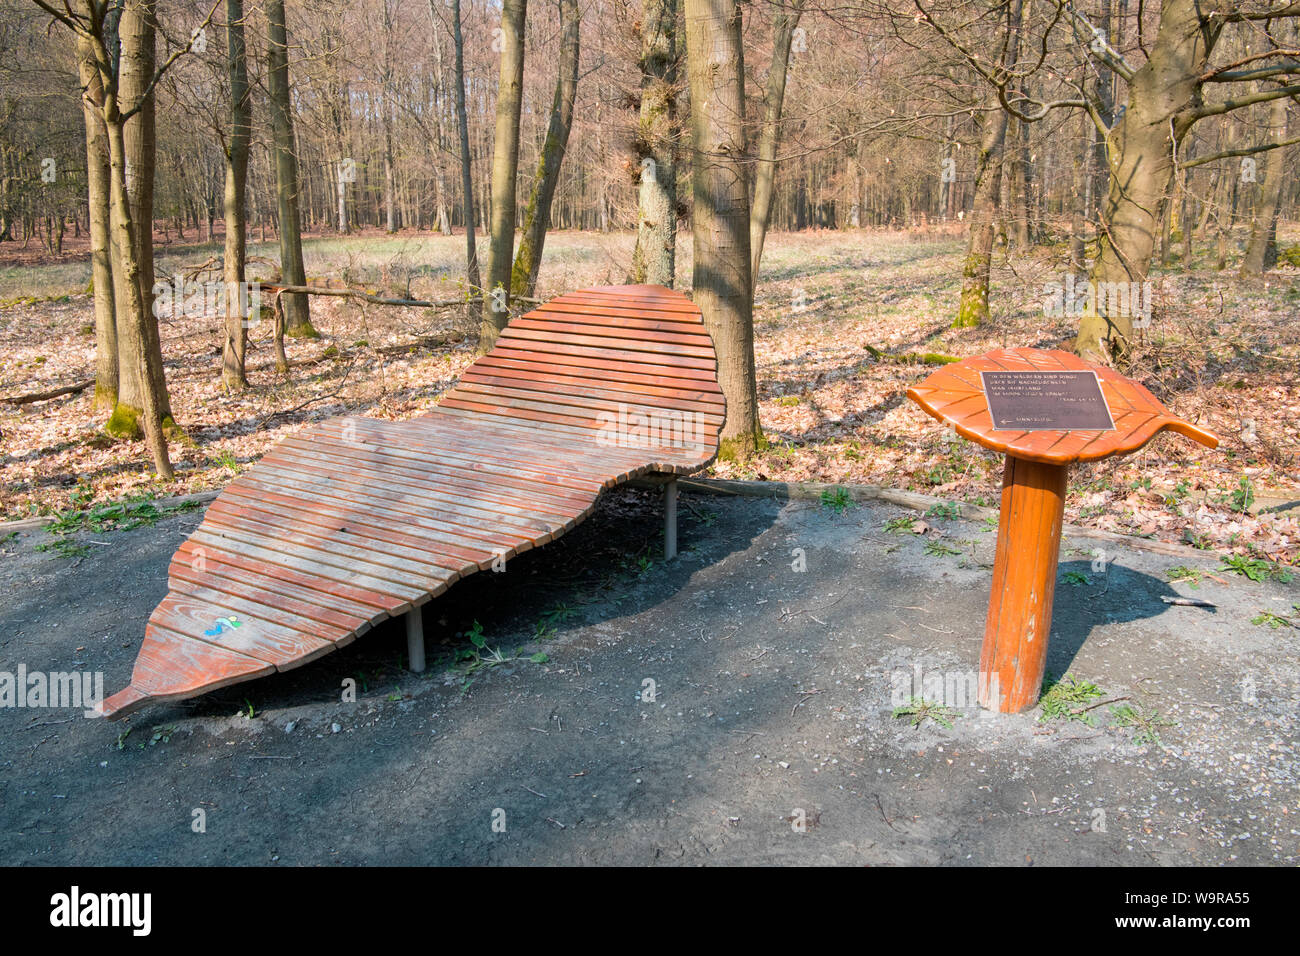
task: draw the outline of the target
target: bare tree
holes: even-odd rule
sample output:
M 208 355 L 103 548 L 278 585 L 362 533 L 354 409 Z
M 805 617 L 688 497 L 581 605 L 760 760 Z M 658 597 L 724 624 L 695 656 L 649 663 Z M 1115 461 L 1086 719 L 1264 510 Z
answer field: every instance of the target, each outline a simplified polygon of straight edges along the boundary
M 678 63 L 677 23 L 681 0 L 642 0 L 640 69 L 641 77 L 639 122 L 634 139 L 639 168 L 637 235 L 629 278 L 633 283 L 647 283 L 671 287 L 675 284 L 677 215 L 677 182 L 676 145 L 679 132 L 677 115 Z
M 1263 180 L 1259 191 L 1260 199 L 1241 267 L 1242 275 L 1260 274 L 1273 267 L 1277 261 L 1276 233 L 1283 187 L 1289 159 L 1288 150 L 1277 148 L 1267 153 L 1263 169 Z M 1288 101 L 1280 98 L 1272 101 L 1269 112 L 1269 134 L 1273 143 L 1284 145 L 1287 131 Z M 1191 229 L 1185 222 L 1184 229 Z
M 759 139 L 754 191 L 754 202 L 750 221 L 751 273 L 757 283 L 763 248 L 771 214 L 776 168 L 776 159 L 792 43 L 804 6 L 804 0 L 791 0 L 788 10 L 778 6 L 775 21 L 775 33 L 773 59 L 768 73 L 764 107 L 764 116 Z
M 115 10 L 112 0 L 85 0 L 59 8 L 40 0 L 34 2 L 71 31 L 74 40 L 85 40 L 99 76 L 101 99 L 98 105 L 104 124 L 110 160 L 111 229 L 120 273 L 114 284 L 119 350 L 124 377 L 129 365 L 141 371 L 134 383 L 139 390 L 140 407 L 127 406 L 125 394 L 120 395 L 112 417 L 122 429 L 142 428 L 158 475 L 166 480 L 174 477 L 164 432 L 165 392 L 156 320 L 147 312 L 147 300 L 141 288 L 141 262 L 135 224 L 128 192 L 125 127 L 129 120 L 150 105 L 158 79 L 186 50 L 179 50 L 138 85 L 133 94 L 134 106 L 124 112 L 113 39 Z M 152 45 L 152 32 L 136 25 L 153 19 L 152 5 L 134 0 L 127 0 L 122 15 L 123 58 L 134 51 L 126 38 L 147 36 Z M 127 377 L 122 378 L 121 394 L 126 392 Z M 134 62 L 143 62 L 143 58 L 132 56 Z
M 1114 44 L 1106 27 L 1094 25 L 1071 1 L 1058 0 L 1043 13 L 1046 20 L 1024 64 L 1011 61 L 994 62 L 980 51 L 975 34 L 940 18 L 920 0 L 914 0 L 920 16 L 994 88 L 1002 107 L 1024 122 L 1036 122 L 1055 109 L 1085 109 L 1107 143 L 1108 191 L 1099 214 L 1099 251 L 1088 279 L 1095 289 L 1129 288 L 1146 282 L 1170 202 L 1176 172 L 1230 157 L 1243 157 L 1289 145 L 1286 139 L 1187 158 L 1181 148 L 1196 123 L 1277 99 L 1300 96 L 1300 51 L 1277 41 L 1273 32 L 1289 28 L 1300 16 L 1300 4 L 1283 0 L 1162 0 L 1155 37 L 1148 47 L 1141 35 L 1137 45 L 1147 59 L 1136 68 Z M 1030 96 L 1024 89 L 1024 79 L 1044 66 L 1055 47 L 1052 37 L 1067 33 L 1067 49 L 1076 50 L 1127 84 L 1126 102 L 1107 118 L 1105 96 L 1075 83 L 1073 66 L 1059 77 L 1074 93 L 1054 99 Z M 1099 362 L 1125 362 L 1133 335 L 1131 295 L 1096 295 L 1096 308 L 1082 317 L 1073 348 L 1080 356 Z M 1213 65 L 1211 59 L 1227 30 L 1261 26 L 1269 47 Z M 1232 84 L 1262 84 L 1250 92 L 1218 96 L 1213 90 L 1232 90 Z
M 486 282 L 479 347 L 480 352 L 490 351 L 509 318 L 508 308 L 516 217 L 516 182 L 518 167 L 524 60 L 524 41 L 526 0 L 503 0 L 500 34 L 501 57 L 494 138 L 491 187 L 492 219 Z
M 524 213 L 521 241 L 515 258 L 511 276 L 511 295 L 531 297 L 535 289 L 546 237 L 550 224 L 551 206 L 573 123 L 573 116 L 578 80 L 581 12 L 578 0 L 558 0 L 560 9 L 561 43 L 558 72 L 548 128 L 538 161 L 530 194 Z
M 113 281 L 112 244 L 110 217 L 110 173 L 108 149 L 102 113 L 103 103 L 103 86 L 95 62 L 92 46 L 87 38 L 78 35 L 76 43 L 86 140 L 88 212 L 96 334 L 96 380 L 93 404 L 96 409 L 111 413 L 118 400 L 119 364 Z
M 225 237 L 224 247 L 225 310 L 222 355 L 222 380 L 227 389 L 236 390 L 246 387 L 245 359 L 247 328 L 242 302 L 246 299 L 241 293 L 245 279 L 246 253 L 246 193 L 251 127 L 251 108 L 244 23 L 243 0 L 226 0 L 227 34 L 227 70 L 230 88 L 230 131 L 225 143 L 226 170 L 224 200 Z
M 299 168 L 295 138 L 288 58 L 288 42 L 284 0 L 267 0 L 269 101 L 275 166 L 282 282 L 287 285 L 305 285 L 306 281 L 301 238 L 301 217 L 299 199 Z M 308 297 L 300 293 L 283 296 L 285 332 L 296 337 L 315 337 L 315 330 L 311 323 Z
M 727 400 L 727 418 L 722 432 L 726 455 L 747 456 L 764 443 L 759 421 L 755 367 L 749 209 L 741 11 L 735 0 L 684 0 L 691 111 L 694 264 L 692 293 L 716 345 L 719 381 Z

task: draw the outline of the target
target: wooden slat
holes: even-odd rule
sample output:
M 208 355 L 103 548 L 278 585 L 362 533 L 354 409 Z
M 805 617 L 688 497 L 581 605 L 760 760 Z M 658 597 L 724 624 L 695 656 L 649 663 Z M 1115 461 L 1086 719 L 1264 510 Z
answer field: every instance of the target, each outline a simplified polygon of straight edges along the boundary
M 306 547 L 286 547 L 284 542 L 278 542 L 273 535 L 254 536 L 205 520 L 193 534 L 190 540 L 236 553 L 264 563 L 307 572 L 347 585 L 354 584 L 376 591 L 392 601 L 391 613 L 399 613 L 410 608 L 428 592 L 422 583 L 418 586 L 405 576 L 399 576 L 388 569 L 362 565 L 366 571 L 357 570 L 359 565 L 345 553 Z M 380 572 L 384 577 L 373 576 L 372 571 Z
M 630 370 L 653 371 L 663 374 L 688 371 L 716 373 L 716 361 L 710 358 L 682 355 L 673 355 L 658 351 L 611 348 L 599 343 L 552 342 L 524 335 L 516 336 L 508 335 L 508 329 L 499 339 L 504 354 L 535 353 L 552 362 L 559 361 L 564 357 L 595 363 L 599 367 L 609 363 L 621 363 Z
M 651 375 L 658 379 L 676 379 L 688 381 L 695 387 L 705 388 L 716 384 L 716 364 L 711 367 L 699 361 L 689 366 L 675 363 L 650 365 L 636 360 L 629 361 L 622 355 L 593 354 L 593 350 L 547 350 L 533 347 L 533 342 L 502 342 L 489 354 L 495 359 L 507 359 L 543 371 L 549 366 L 567 366 L 581 371 L 574 374 L 602 373 Z
M 427 416 L 422 417 L 419 421 L 428 421 L 445 416 L 458 418 L 462 422 L 477 424 L 489 424 L 496 431 L 513 431 L 523 441 L 534 435 L 572 436 L 574 441 L 584 441 L 594 447 L 597 435 L 594 429 L 547 422 L 534 422 L 514 420 L 501 416 L 491 418 L 463 409 L 439 406 Z M 652 454 L 659 456 L 659 461 L 670 460 L 680 469 L 697 470 L 707 464 L 716 452 L 716 444 L 700 449 L 651 449 Z M 628 475 L 633 477 L 649 469 L 653 462 L 643 461 L 643 465 Z
M 588 317 L 588 321 L 583 321 L 583 317 L 553 313 L 537 317 L 523 316 L 509 324 L 512 330 L 529 329 L 539 332 L 544 336 L 565 333 L 609 339 L 625 339 L 652 345 L 662 344 L 679 345 L 701 349 L 706 356 L 712 354 L 711 340 L 704 329 L 684 331 L 680 323 L 676 323 L 676 328 L 664 328 L 675 324 L 645 320 L 619 320 L 617 324 L 599 321 L 601 317 Z
M 669 401 L 681 400 L 704 403 L 717 408 L 725 408 L 725 402 L 720 389 L 704 387 L 694 381 L 605 371 L 581 369 L 577 367 L 520 362 L 488 355 L 462 373 L 462 381 L 490 377 L 552 383 L 557 385 L 570 384 L 638 395 L 660 397 Z
M 432 535 L 450 534 L 453 540 L 482 542 L 490 548 L 530 545 L 536 536 L 515 528 L 509 534 L 481 524 L 476 526 L 467 522 L 463 515 L 448 514 L 450 518 L 435 520 L 414 507 L 405 510 L 387 507 L 369 500 L 360 503 L 357 499 L 328 494 L 328 489 L 334 489 L 333 483 L 324 486 L 319 491 L 303 483 L 294 483 L 292 495 L 282 493 L 287 488 L 250 483 L 238 488 L 232 486 L 226 491 L 251 503 L 260 502 L 286 508 L 307 508 L 329 518 L 336 518 L 360 512 L 367 518 L 366 525 L 383 530 L 383 521 L 407 526 Z
M 511 323 L 501 334 L 500 338 L 518 347 L 521 339 L 540 343 L 547 349 L 561 345 L 615 350 L 635 356 L 640 353 L 652 354 L 662 365 L 667 358 L 695 359 L 705 363 L 702 367 L 709 367 L 714 360 L 712 347 L 677 344 L 658 340 L 622 338 L 611 335 L 561 331 L 545 328 L 535 328 Z
M 284 464 L 331 466 L 348 474 L 367 475 L 381 482 L 388 474 L 412 484 L 431 488 L 437 485 L 453 488 L 470 497 L 486 484 L 501 487 L 509 499 L 534 503 L 540 508 L 562 515 L 573 504 L 581 505 L 592 492 L 599 490 L 589 478 L 584 483 L 587 487 L 577 488 L 556 478 L 553 482 L 534 474 L 524 478 L 507 478 L 502 468 L 476 463 L 461 456 L 454 459 L 440 457 L 427 465 L 427 472 L 421 476 L 417 461 L 412 454 L 393 449 L 391 455 L 366 454 L 344 442 L 334 442 L 321 435 L 316 441 L 298 444 L 286 439 L 267 460 L 273 465 Z
M 241 681 L 268 675 L 276 670 L 271 664 L 172 632 L 149 624 L 134 666 L 130 687 L 104 700 L 102 711 L 106 716 L 121 717 L 133 712 L 147 703 L 183 699 Z
M 612 300 L 593 298 L 563 298 L 540 306 L 526 314 L 529 318 L 552 315 L 563 316 L 583 315 L 594 319 L 605 318 L 614 322 L 627 319 L 647 319 L 655 321 L 675 323 L 685 329 L 703 328 L 703 322 L 698 312 L 686 311 L 659 303 L 631 306 L 625 301 L 617 304 Z
M 544 469 L 544 474 L 583 483 L 584 487 L 577 489 L 566 486 L 556 489 L 535 479 L 525 491 L 513 492 L 513 500 L 523 503 L 531 502 L 537 492 L 545 493 L 570 508 L 576 503 L 580 508 L 612 481 L 625 481 L 623 469 L 634 467 L 634 459 L 614 447 L 606 448 L 596 441 L 584 442 L 582 460 L 557 467 L 551 465 L 552 458 L 545 453 L 547 438 L 534 428 L 527 444 L 519 442 L 516 434 L 507 445 L 497 435 L 486 435 L 472 431 L 450 434 L 447 426 L 429 428 L 422 425 L 408 430 L 403 440 L 407 448 L 445 459 L 453 448 L 463 455 L 493 464 L 494 468 L 522 474 L 537 469 Z M 572 444 L 566 454 L 566 462 L 573 458 L 575 449 Z M 542 507 L 551 507 L 550 502 L 541 501 Z
M 562 401 L 566 404 L 616 411 L 621 408 L 637 411 L 647 415 L 665 415 L 677 413 L 697 413 L 705 420 L 719 424 L 725 419 L 718 405 L 684 400 L 665 400 L 652 405 L 632 401 L 630 395 L 606 389 L 597 389 L 570 383 L 552 383 L 535 380 L 522 380 L 476 373 L 473 377 L 462 377 L 462 383 L 455 390 L 472 392 L 495 391 L 499 394 L 519 394 L 523 397 L 534 395 L 548 401 Z
M 557 415 L 566 418 L 596 421 L 597 431 L 606 432 L 611 424 L 616 423 L 622 411 L 628 416 L 637 415 L 649 421 L 656 421 L 671 431 L 683 431 L 682 427 L 675 428 L 671 426 L 689 426 L 686 430 L 693 435 L 697 430 L 702 433 L 707 426 L 721 427 L 723 416 L 698 412 L 698 427 L 694 413 L 677 413 L 673 410 L 660 407 L 613 402 L 558 393 L 537 392 L 525 389 L 471 383 L 457 388 L 455 397 L 467 401 L 487 402 L 512 409 L 525 408 Z M 698 443 L 693 437 L 691 443 Z
M 337 556 L 375 576 L 424 591 L 426 584 L 457 573 L 453 562 L 427 555 L 401 554 L 382 551 L 372 547 L 370 541 L 343 534 L 330 535 L 312 527 L 277 527 L 251 517 L 225 511 L 213 511 L 211 505 L 204 521 L 214 530 L 245 543 L 284 548 L 291 546 L 294 553 L 313 553 Z
M 344 527 L 349 542 L 379 553 L 396 552 L 410 559 L 428 562 L 449 570 L 460 571 L 467 562 L 484 568 L 489 565 L 494 546 L 490 543 L 442 534 L 437 535 L 411 534 L 389 529 L 366 520 L 366 513 L 356 508 L 331 507 L 302 502 L 294 506 L 270 502 L 261 497 L 223 496 L 209 508 L 216 513 L 250 518 L 260 522 L 298 529 L 330 539 Z
M 345 603 L 343 610 L 355 608 L 358 616 L 381 615 L 401 607 L 403 602 L 377 591 L 350 584 L 341 578 L 328 577 L 318 568 L 314 573 L 304 573 L 283 565 L 261 563 L 242 554 L 208 544 L 196 544 L 192 537 L 181 545 L 173 559 L 173 564 L 182 560 L 196 570 L 217 567 L 216 573 L 243 580 L 274 582 L 274 586 L 297 588 L 310 593 L 302 595 L 321 602 L 327 598 Z M 316 597 L 317 593 L 326 597 Z
M 311 445 L 329 446 L 333 453 L 350 462 L 407 468 L 429 476 L 442 475 L 471 479 L 480 483 L 486 475 L 501 479 L 503 486 L 528 491 L 535 485 L 548 494 L 562 498 L 578 497 L 599 487 L 600 481 L 592 477 L 590 469 L 569 467 L 556 458 L 530 458 L 517 452 L 489 456 L 453 446 L 446 447 L 434 458 L 405 448 L 409 426 L 398 433 L 386 426 L 378 426 L 373 421 L 358 419 L 352 425 L 356 440 L 344 438 L 343 429 L 328 423 L 309 435 L 299 434 L 285 440 L 285 446 L 310 450 Z
M 318 619 L 349 629 L 355 634 L 369 629 L 380 610 L 320 588 L 321 579 L 310 579 L 316 586 L 304 586 L 290 579 L 291 573 L 284 569 L 273 571 L 251 572 L 239 564 L 226 561 L 216 556 L 204 555 L 200 562 L 191 551 L 185 550 L 186 546 L 194 547 L 187 542 L 173 557 L 168 570 L 168 583 L 187 581 L 193 583 L 208 584 L 218 589 L 229 589 L 231 594 L 245 591 L 250 595 L 294 609 L 309 619 Z
M 390 481 L 380 485 L 361 477 L 344 473 L 326 477 L 314 472 L 298 472 L 288 465 L 279 465 L 272 477 L 266 468 L 240 477 L 241 487 L 272 492 L 290 490 L 303 500 L 315 500 L 317 496 L 363 504 L 387 516 L 409 516 L 456 525 L 482 526 L 486 523 L 505 532 L 523 534 L 536 543 L 566 530 L 563 519 L 541 520 L 536 514 L 514 506 L 490 501 L 464 502 L 452 494 L 400 486 Z

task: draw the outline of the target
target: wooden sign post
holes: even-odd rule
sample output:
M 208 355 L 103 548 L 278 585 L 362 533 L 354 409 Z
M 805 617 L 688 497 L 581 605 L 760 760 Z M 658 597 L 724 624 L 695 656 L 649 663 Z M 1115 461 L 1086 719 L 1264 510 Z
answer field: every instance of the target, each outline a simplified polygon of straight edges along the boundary
M 1037 703 L 1044 674 L 1061 537 L 1069 465 L 1137 451 L 1161 430 L 1169 429 L 1212 448 L 1218 446 L 1218 437 L 1170 414 L 1147 389 L 1106 367 L 1095 365 L 1066 352 L 1023 348 L 995 351 L 943 367 L 906 393 L 928 413 L 977 444 L 1006 454 L 992 589 L 980 664 L 980 704 L 1006 714 L 1018 712 Z

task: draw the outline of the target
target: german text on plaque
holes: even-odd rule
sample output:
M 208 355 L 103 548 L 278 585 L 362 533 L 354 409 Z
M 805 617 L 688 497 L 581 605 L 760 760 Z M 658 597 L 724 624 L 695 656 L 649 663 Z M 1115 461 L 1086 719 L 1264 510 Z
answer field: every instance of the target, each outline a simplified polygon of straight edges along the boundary
M 981 377 L 994 429 L 1012 431 L 1057 430 L 1114 430 L 1114 424 L 1097 376 L 1093 371 L 983 371 Z

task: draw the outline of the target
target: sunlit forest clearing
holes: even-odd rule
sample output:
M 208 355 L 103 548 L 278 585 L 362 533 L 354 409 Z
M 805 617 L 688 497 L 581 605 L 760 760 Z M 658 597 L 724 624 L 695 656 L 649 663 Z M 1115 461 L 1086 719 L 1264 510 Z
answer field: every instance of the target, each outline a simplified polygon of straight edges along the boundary
M 773 234 L 754 301 L 761 422 L 772 445 L 747 461 L 719 461 L 711 471 L 718 477 L 885 484 L 961 501 L 996 505 L 1001 457 L 949 435 L 902 397 L 905 389 L 933 370 L 918 359 L 927 354 L 965 356 L 1008 345 L 1057 348 L 1072 335 L 1072 317 L 1047 315 L 1044 304 L 1059 273 L 1051 247 L 995 259 L 991 322 L 974 329 L 950 328 L 960 286 L 961 234 L 935 230 L 855 230 Z M 229 393 L 213 358 L 221 351 L 219 316 L 163 318 L 162 342 L 173 405 L 191 440 L 173 446 L 177 478 L 159 481 L 141 468 L 141 442 L 107 442 L 88 390 L 42 402 L 1 406 L 3 517 L 15 518 L 137 496 L 166 496 L 220 488 L 283 438 L 308 423 L 348 413 L 398 420 L 422 414 L 474 358 L 474 327 L 461 313 L 368 305 L 343 299 L 317 299 L 312 314 L 320 339 L 288 339 L 289 380 L 270 365 L 269 324 L 250 330 L 248 391 Z M 1291 562 L 1300 554 L 1300 529 L 1293 509 L 1299 494 L 1297 415 L 1300 411 L 1300 328 L 1294 320 L 1300 294 L 1293 267 L 1250 281 L 1216 268 L 1212 248 L 1185 267 L 1179 261 L 1155 274 L 1155 315 L 1136 352 L 1133 374 L 1179 414 L 1225 436 L 1217 452 L 1162 436 L 1136 455 L 1078 468 L 1072 479 L 1067 521 Z M 86 258 L 71 247 L 55 262 L 33 250 L 28 261 L 8 260 L 0 273 L 0 394 L 35 394 L 93 378 L 94 353 Z M 375 232 L 307 238 L 303 252 L 309 278 L 439 300 L 464 270 L 461 237 Z M 551 235 L 537 293 L 543 299 L 572 288 L 622 281 L 635 243 L 631 233 L 561 232 Z M 159 277 L 205 260 L 215 247 L 171 245 L 157 248 Z M 678 261 L 679 287 L 690 289 L 689 243 Z M 274 256 L 273 244 L 250 244 L 250 256 Z

